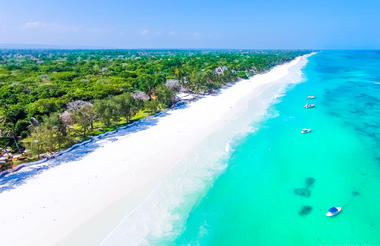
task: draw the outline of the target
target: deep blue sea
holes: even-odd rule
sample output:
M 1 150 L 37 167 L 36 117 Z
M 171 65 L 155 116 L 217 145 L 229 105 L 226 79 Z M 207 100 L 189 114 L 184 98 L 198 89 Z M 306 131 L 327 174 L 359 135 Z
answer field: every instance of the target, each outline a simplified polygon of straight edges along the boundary
M 254 125 L 258 130 L 247 135 L 235 143 L 233 152 L 226 161 L 226 167 L 201 194 L 194 206 L 188 211 L 179 215 L 185 222 L 179 225 L 176 235 L 163 238 L 150 243 L 161 245 L 366 245 L 380 245 L 380 69 L 380 51 L 321 51 L 309 58 L 309 62 L 303 69 L 304 81 L 288 89 L 285 95 L 270 107 L 271 116 Z M 331 206 L 342 206 L 342 213 L 330 219 L 324 215 Z M 315 109 L 306 109 L 302 106 L 308 101 L 316 105 Z M 311 134 L 300 134 L 301 128 L 312 128 Z M 306 96 L 316 96 L 314 100 L 307 100 Z

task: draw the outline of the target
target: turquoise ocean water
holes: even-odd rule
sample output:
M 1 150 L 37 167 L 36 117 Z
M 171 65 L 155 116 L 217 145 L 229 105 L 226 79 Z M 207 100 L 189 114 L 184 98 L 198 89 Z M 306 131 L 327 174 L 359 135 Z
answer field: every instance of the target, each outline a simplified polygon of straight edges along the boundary
M 185 217 L 185 221 L 176 237 L 159 241 L 158 244 L 173 245 L 363 245 L 380 245 L 380 65 L 380 51 L 322 51 L 309 58 L 308 64 L 303 68 L 304 82 L 290 88 L 277 104 L 273 105 L 270 110 L 272 116 L 255 125 L 259 130 L 249 134 L 235 144 L 234 150 L 227 160 L 226 167 L 206 190 Z M 332 206 L 340 206 L 344 209 L 337 217 L 326 218 L 325 213 Z M 308 95 L 313 95 L 317 98 L 309 101 L 317 106 L 312 109 L 303 109 Z M 312 128 L 312 133 L 305 135 L 299 133 L 302 128 Z

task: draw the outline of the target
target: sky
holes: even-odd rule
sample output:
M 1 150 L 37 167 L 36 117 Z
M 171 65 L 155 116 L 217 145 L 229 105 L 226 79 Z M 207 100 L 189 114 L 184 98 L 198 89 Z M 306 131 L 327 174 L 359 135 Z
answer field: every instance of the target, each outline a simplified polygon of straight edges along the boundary
M 290 49 L 380 49 L 380 0 L 236 0 L 232 1 L 194 0 L 67 0 L 0 0 L 0 44 L 23 44 L 80 48 L 84 47 L 105 48 L 205 48 Z

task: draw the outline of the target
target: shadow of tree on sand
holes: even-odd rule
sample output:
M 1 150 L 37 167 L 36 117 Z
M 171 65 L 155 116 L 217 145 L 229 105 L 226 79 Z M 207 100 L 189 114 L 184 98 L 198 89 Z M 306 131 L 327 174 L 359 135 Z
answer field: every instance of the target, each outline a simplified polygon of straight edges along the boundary
M 67 163 L 71 161 L 76 161 L 81 159 L 101 146 L 100 143 L 117 141 L 121 137 L 134 133 L 148 129 L 153 126 L 154 126 L 159 122 L 160 118 L 164 117 L 176 110 L 181 110 L 187 108 L 188 104 L 181 102 L 175 105 L 175 107 L 145 118 L 125 126 L 120 127 L 117 129 L 91 138 L 91 139 L 74 145 L 68 149 L 58 153 L 55 158 L 42 160 L 21 165 L 12 170 L 3 171 L 0 175 L 0 193 L 7 190 L 13 189 L 22 184 L 27 180 L 37 175 L 50 168 Z

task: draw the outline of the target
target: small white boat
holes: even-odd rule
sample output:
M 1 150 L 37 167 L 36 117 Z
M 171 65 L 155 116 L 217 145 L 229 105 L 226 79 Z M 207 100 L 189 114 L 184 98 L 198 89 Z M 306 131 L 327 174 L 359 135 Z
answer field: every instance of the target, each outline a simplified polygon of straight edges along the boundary
M 307 96 L 306 99 L 315 99 L 317 97 L 313 96 Z
M 307 129 L 305 128 L 301 130 L 302 135 L 303 134 L 310 133 L 311 131 L 311 129 Z
M 308 109 L 309 108 L 314 108 L 315 106 L 315 104 L 312 104 L 306 103 L 304 107 L 304 108 Z
M 340 213 L 342 209 L 341 207 L 331 207 L 326 214 L 327 217 L 331 217 L 336 215 Z

